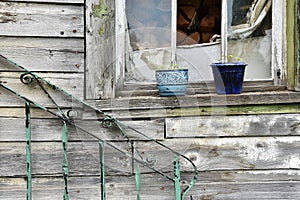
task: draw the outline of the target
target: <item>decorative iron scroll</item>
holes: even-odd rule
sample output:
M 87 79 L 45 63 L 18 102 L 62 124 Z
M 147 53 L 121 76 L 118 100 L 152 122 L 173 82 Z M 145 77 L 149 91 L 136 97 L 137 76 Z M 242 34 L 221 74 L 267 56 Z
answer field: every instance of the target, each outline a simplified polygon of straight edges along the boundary
M 62 135 L 63 161 L 62 166 L 62 170 L 64 182 L 64 188 L 63 200 L 69 200 L 68 188 L 69 166 L 67 155 L 68 147 L 68 133 L 67 126 L 73 126 L 78 130 L 98 140 L 99 144 L 99 153 L 101 184 L 101 199 L 106 200 L 105 189 L 105 168 L 104 147 L 109 147 L 125 155 L 126 157 L 131 159 L 136 165 L 136 179 L 137 199 L 140 200 L 140 190 L 141 186 L 140 175 L 140 166 L 145 167 L 165 177 L 174 183 L 176 200 L 183 200 L 184 198 L 195 183 L 197 179 L 197 169 L 193 162 L 184 155 L 151 138 L 145 134 L 109 115 L 74 96 L 32 72 L 0 55 L 0 64 L 5 64 L 14 67 L 13 72 L 17 72 L 21 74 L 19 78 L 21 82 L 31 89 L 34 88 L 36 93 L 38 90 L 48 99 L 45 104 L 44 100 L 36 99 L 32 99 L 32 97 L 22 94 L 22 90 L 19 92 L 7 85 L 5 81 L 0 81 L 0 86 L 25 101 L 26 115 L 26 138 L 27 186 L 27 199 L 31 200 L 31 182 L 32 178 L 31 171 L 31 153 L 30 112 L 30 106 L 33 106 L 51 114 L 63 122 Z M 136 148 L 131 141 L 128 135 L 128 129 L 141 137 L 148 142 L 158 145 L 173 154 L 174 164 L 173 176 L 169 175 L 157 168 L 156 164 L 157 160 L 155 158 L 147 157 Z M 78 111 L 80 107 L 85 113 L 88 109 L 97 115 L 95 122 L 100 123 L 100 127 L 109 130 L 113 128 L 117 130 L 120 135 L 130 146 L 131 151 L 135 153 L 137 156 L 128 153 L 109 141 L 94 133 L 88 132 L 88 127 L 84 127 L 84 125 L 76 123 L 76 119 L 79 119 L 81 114 L 83 114 Z M 188 186 L 181 188 L 180 181 L 179 159 L 184 159 L 190 164 L 194 172 L 193 177 Z M 68 109 L 64 112 L 65 107 L 61 106 L 58 100 L 60 98 L 59 100 L 71 99 L 75 105 L 73 109 Z M 47 104 L 51 103 L 52 107 L 51 109 Z

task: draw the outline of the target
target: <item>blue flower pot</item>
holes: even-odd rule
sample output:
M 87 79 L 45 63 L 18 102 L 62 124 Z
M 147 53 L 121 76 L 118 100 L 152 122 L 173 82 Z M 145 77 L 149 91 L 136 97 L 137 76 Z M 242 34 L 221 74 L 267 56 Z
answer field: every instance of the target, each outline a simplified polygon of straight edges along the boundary
M 242 62 L 228 62 L 224 63 L 220 62 L 221 63 L 215 63 L 211 64 L 214 80 L 216 91 L 219 94 L 239 94 L 242 92 L 242 88 L 244 77 L 244 72 L 247 65 L 246 63 Z
M 160 96 L 182 96 L 186 94 L 186 92 L 188 81 L 188 69 L 177 69 L 173 70 L 157 70 L 155 76 L 156 74 L 156 80 L 159 91 Z

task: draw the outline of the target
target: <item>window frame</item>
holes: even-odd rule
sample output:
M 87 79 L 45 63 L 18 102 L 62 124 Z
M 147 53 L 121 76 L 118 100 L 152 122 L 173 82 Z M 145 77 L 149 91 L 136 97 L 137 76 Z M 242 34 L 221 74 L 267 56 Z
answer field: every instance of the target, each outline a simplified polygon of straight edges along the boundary
M 276 34 L 272 33 L 272 55 L 271 62 L 272 80 L 274 81 L 274 85 L 283 85 L 286 81 L 286 56 L 285 58 L 286 46 L 285 42 L 286 40 L 285 28 L 286 20 L 285 18 L 286 14 L 286 0 L 273 0 L 272 5 L 272 19 L 277 19 L 272 21 L 272 30 L 276 30 Z M 125 6 L 126 0 L 120 0 L 116 2 L 116 47 L 124 46 L 125 40 L 130 39 L 125 36 L 126 28 L 126 24 L 126 20 Z M 118 81 L 125 81 L 125 72 L 124 68 L 126 63 L 126 58 L 124 58 L 125 52 L 123 51 L 126 47 L 121 48 L 116 48 L 117 59 L 115 72 L 116 74 L 116 78 L 117 88 L 121 89 L 123 84 Z M 176 62 L 176 57 L 175 52 L 177 47 L 176 44 L 177 4 L 177 0 L 172 0 L 172 8 L 171 41 L 171 49 L 172 54 L 171 58 L 171 62 Z M 222 54 L 226 56 L 227 48 L 227 42 L 226 45 L 222 47 Z M 222 18 L 222 27 L 227 26 L 227 19 Z M 226 37 L 227 34 L 226 29 L 222 28 L 222 35 Z M 227 2 L 227 0 L 222 0 L 222 3 Z M 122 34 L 125 38 L 121 38 Z M 224 6 L 225 7 L 226 11 L 227 6 Z
M 109 22 L 105 21 L 102 23 L 109 23 L 110 29 L 109 37 L 115 41 L 108 47 L 112 55 L 113 66 L 109 66 L 111 70 L 111 79 L 109 76 L 109 80 L 101 80 L 103 85 L 104 93 L 98 85 L 100 74 L 104 72 L 103 68 L 108 66 L 99 66 L 96 61 L 103 58 L 95 58 L 95 52 L 101 54 L 102 47 L 100 49 L 98 42 L 102 35 L 97 35 L 98 27 L 103 25 L 97 16 L 93 14 L 92 3 L 86 1 L 85 28 L 85 41 L 86 45 L 85 50 L 86 54 L 85 67 L 85 99 L 104 99 L 115 98 L 120 90 L 121 91 L 125 87 L 124 83 L 125 77 L 125 66 L 127 61 L 126 53 L 128 50 L 125 45 L 128 44 L 129 38 L 125 33 L 126 32 L 125 3 L 126 0 L 103 0 L 108 4 L 114 13 L 111 17 Z M 287 0 L 273 0 L 272 5 L 272 18 L 277 20 L 273 20 L 273 30 L 276 30 L 276 37 L 272 37 L 272 67 L 273 79 L 268 82 L 269 87 L 271 81 L 274 87 L 278 86 L 282 88 L 290 83 L 289 77 L 295 77 L 296 69 L 295 65 L 289 64 L 288 68 L 287 63 L 292 55 L 287 46 L 287 40 L 286 29 L 289 25 L 286 20 L 290 20 L 287 16 L 296 14 L 294 13 L 287 12 Z M 290 27 L 291 30 L 295 31 L 295 27 Z M 292 5 L 295 6 L 296 2 L 295 0 L 290 0 L 295 3 Z M 288 73 L 291 69 L 293 69 L 293 73 Z M 148 90 L 145 86 L 143 90 Z M 91 53 L 90 49 L 94 50 Z M 265 81 L 262 81 L 263 86 Z M 295 79 L 293 83 L 295 84 Z

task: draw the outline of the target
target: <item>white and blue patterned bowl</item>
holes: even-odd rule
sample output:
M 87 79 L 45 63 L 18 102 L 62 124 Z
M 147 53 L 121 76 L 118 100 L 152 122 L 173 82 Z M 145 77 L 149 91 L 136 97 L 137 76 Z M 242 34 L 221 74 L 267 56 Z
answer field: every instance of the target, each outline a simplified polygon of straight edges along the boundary
M 160 70 L 156 71 L 156 75 L 157 87 L 158 87 L 160 96 L 181 96 L 186 94 L 186 92 L 188 81 L 188 69 L 178 69 L 174 70 Z

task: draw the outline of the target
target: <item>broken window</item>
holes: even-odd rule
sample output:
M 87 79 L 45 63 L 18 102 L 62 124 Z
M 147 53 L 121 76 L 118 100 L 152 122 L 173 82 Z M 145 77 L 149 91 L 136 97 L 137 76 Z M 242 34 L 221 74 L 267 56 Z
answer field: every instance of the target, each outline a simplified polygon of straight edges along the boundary
M 206 43 L 210 42 L 214 35 L 221 35 L 221 0 L 178 0 L 177 3 L 177 45 L 188 45 L 200 43 Z
M 170 46 L 170 40 L 172 17 L 171 0 L 149 0 L 145 1 L 137 0 L 126 0 L 126 11 L 128 24 L 128 28 L 130 33 L 130 44 L 134 50 L 143 49 L 163 47 Z M 219 38 L 221 34 L 221 10 L 222 4 L 221 0 L 177 0 L 177 45 L 187 45 L 212 42 L 215 38 Z M 227 4 L 229 13 L 228 18 L 230 28 L 231 27 L 229 35 L 233 39 L 252 36 L 259 36 L 268 34 L 266 31 L 271 29 L 271 0 L 229 0 Z
M 251 80 L 271 79 L 274 75 L 271 65 L 272 53 L 272 8 L 272 0 L 202 0 L 124 0 L 126 3 L 125 7 L 127 24 L 126 24 L 129 41 L 128 44 L 130 48 L 128 62 L 125 67 L 125 80 L 129 82 L 152 82 L 155 80 L 154 71 L 162 65 L 169 65 L 172 61 L 172 54 L 175 43 L 177 64 L 188 67 L 192 75 L 190 81 L 194 82 L 212 80 L 211 71 L 209 65 L 213 62 L 220 60 L 220 43 L 222 36 L 221 29 L 224 18 L 221 13 L 222 9 L 222 2 L 226 2 L 228 11 L 227 20 L 228 30 L 227 35 L 229 40 L 228 45 L 228 53 L 241 58 L 249 64 L 246 73 L 246 79 Z
M 171 24 L 171 0 L 145 0 L 147 1 L 139 0 L 126 0 L 126 13 L 128 25 L 129 34 L 130 38 L 130 44 L 133 50 L 139 50 L 153 48 L 166 47 L 170 46 Z
M 251 36 L 253 37 L 258 36 L 256 37 L 270 35 L 272 27 L 272 19 L 271 21 L 272 14 L 271 12 L 272 0 L 246 0 L 242 1 L 238 0 L 228 0 L 229 12 L 228 18 L 229 26 L 229 38 L 234 39 L 241 39 L 246 38 Z

